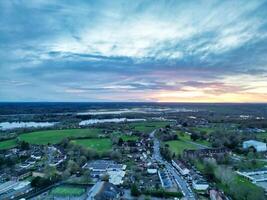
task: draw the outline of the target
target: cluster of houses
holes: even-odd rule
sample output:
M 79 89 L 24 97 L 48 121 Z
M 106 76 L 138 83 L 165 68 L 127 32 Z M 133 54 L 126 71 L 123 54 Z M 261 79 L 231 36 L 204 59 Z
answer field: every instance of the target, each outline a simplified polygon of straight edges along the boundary
M 32 177 L 45 177 L 43 172 L 46 164 L 50 166 L 57 166 L 61 164 L 66 158 L 66 157 L 57 147 L 53 146 L 44 147 L 35 145 L 31 145 L 29 149 L 24 150 L 17 148 L 13 148 L 6 151 L 1 152 L 2 156 L 6 159 L 14 160 L 15 163 L 11 166 L 7 168 L 2 168 L 0 171 L 0 199 L 10 199 L 20 195 L 25 194 L 32 190 L 30 183 L 27 178 Z

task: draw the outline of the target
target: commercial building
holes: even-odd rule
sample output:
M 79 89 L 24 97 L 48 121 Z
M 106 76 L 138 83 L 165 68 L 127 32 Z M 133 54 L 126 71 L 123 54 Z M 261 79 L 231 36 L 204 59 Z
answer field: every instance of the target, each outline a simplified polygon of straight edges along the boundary
M 126 173 L 125 171 L 126 167 L 126 165 L 121 164 L 117 164 L 117 163 L 111 160 L 96 160 L 87 164 L 85 167 L 91 170 L 91 176 L 94 178 L 99 178 L 104 175 L 108 175 L 109 177 L 109 182 L 115 185 L 119 185 L 123 183 L 123 179 Z
M 267 148 L 266 143 L 260 142 L 261 141 L 251 140 L 247 140 L 249 141 L 244 141 L 243 144 L 243 149 L 248 149 L 248 148 L 252 147 L 258 152 L 262 152 L 267 150 Z

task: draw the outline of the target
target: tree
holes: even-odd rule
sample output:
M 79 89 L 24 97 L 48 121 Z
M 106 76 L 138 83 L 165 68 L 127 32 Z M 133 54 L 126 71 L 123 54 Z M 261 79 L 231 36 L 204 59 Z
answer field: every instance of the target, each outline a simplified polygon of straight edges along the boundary
M 138 189 L 136 184 L 132 184 L 131 187 L 131 194 L 132 196 L 136 196 L 136 197 L 140 195 L 140 191 Z
M 37 188 L 45 187 L 52 184 L 53 182 L 48 179 L 49 178 L 44 178 L 37 176 L 39 177 L 35 177 L 31 182 L 31 186 L 34 187 L 39 187 Z
M 110 157 L 114 160 L 120 160 L 122 158 L 122 154 L 120 152 L 116 151 L 112 151 L 110 154 Z
M 82 166 L 86 163 L 87 159 L 83 154 L 82 156 L 78 158 L 79 167 L 80 166 Z
M 77 163 L 72 160 L 69 160 L 67 164 L 67 169 L 71 174 L 76 173 L 79 169 L 79 165 L 78 167 Z
M 190 136 L 193 141 L 195 141 L 199 139 L 200 138 L 198 134 L 194 133 L 192 133 L 191 136 Z
M 22 141 L 20 144 L 21 151 L 22 150 L 29 150 L 30 148 L 30 146 L 28 142 Z
M 108 174 L 104 174 L 101 178 L 102 181 L 108 182 L 109 180 L 109 175 Z
M 122 146 L 123 142 L 124 142 L 122 138 L 120 137 L 118 141 L 118 146 Z

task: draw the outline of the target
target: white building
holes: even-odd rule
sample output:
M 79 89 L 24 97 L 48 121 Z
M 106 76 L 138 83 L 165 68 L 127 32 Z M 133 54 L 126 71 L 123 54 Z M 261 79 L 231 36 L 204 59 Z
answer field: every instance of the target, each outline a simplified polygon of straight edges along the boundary
M 186 168 L 184 164 L 177 160 L 172 160 L 172 164 L 182 175 L 186 175 L 189 174 L 190 170 L 187 168 Z
M 149 174 L 156 174 L 157 173 L 157 169 L 152 168 L 148 168 L 147 171 Z
M 243 149 L 247 149 L 251 147 L 255 148 L 257 152 L 262 152 L 267 150 L 267 148 L 266 143 L 261 142 L 254 140 L 247 140 L 249 141 L 244 141 L 243 144 Z
M 207 190 L 209 186 L 209 185 L 205 180 L 197 179 L 195 180 L 193 180 L 193 184 L 192 184 L 194 189 L 197 190 Z

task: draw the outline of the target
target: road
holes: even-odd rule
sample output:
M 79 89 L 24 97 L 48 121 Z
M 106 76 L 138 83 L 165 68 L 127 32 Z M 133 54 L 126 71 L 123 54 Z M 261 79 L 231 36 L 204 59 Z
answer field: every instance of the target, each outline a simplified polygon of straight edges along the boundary
M 164 164 L 166 167 L 166 168 L 173 177 L 175 181 L 181 190 L 185 197 L 189 200 L 196 200 L 196 199 L 192 190 L 185 180 L 182 177 L 178 172 L 170 163 L 163 159 L 160 153 L 160 144 L 159 140 L 155 137 L 155 129 L 151 134 L 150 132 L 150 137 L 154 140 L 154 144 L 153 149 L 154 150 L 152 158 L 156 160 L 160 163 Z

